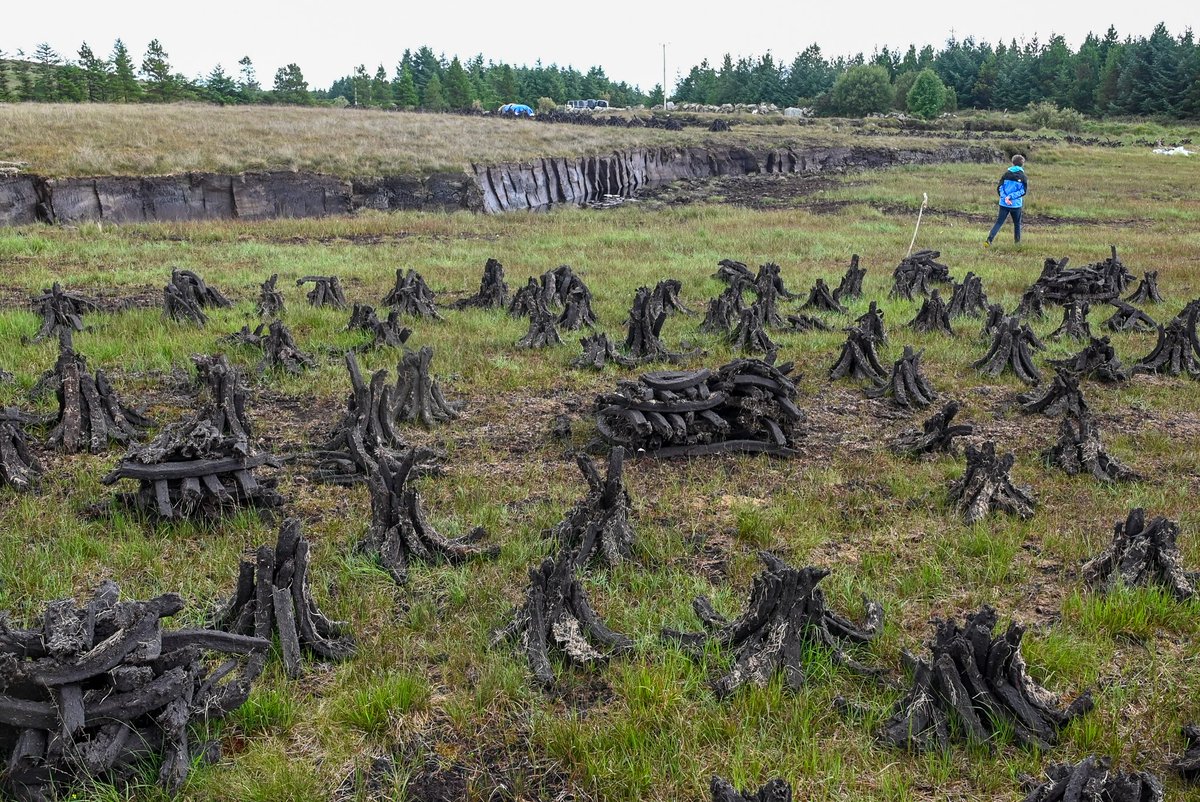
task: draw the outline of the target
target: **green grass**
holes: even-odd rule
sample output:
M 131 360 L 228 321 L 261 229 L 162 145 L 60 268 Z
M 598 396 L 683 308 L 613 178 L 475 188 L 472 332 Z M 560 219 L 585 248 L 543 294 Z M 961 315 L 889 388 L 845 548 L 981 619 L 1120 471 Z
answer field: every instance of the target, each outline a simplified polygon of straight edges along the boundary
M 635 289 L 671 275 L 684 281 L 683 299 L 698 310 L 722 288 L 711 276 L 720 258 L 780 263 L 789 289 L 806 291 L 818 276 L 836 282 L 854 252 L 867 268 L 866 293 L 834 327 L 844 326 L 879 298 L 891 337 L 885 362 L 909 343 L 922 349 L 933 386 L 962 403 L 961 417 L 1017 455 L 1016 480 L 1031 486 L 1041 508 L 1028 523 L 998 517 L 967 527 L 947 508 L 945 484 L 963 471 L 961 457 L 910 462 L 886 451 L 886 439 L 925 416 L 884 417 L 854 383 L 825 380 L 844 334 L 775 334 L 783 359 L 796 361 L 802 406 L 809 414 L 798 459 L 782 462 L 736 457 L 667 463 L 633 459 L 625 468 L 639 538 L 630 564 L 583 578 L 601 615 L 636 641 L 635 653 L 592 672 L 564 667 L 555 690 L 534 688 L 517 649 L 487 649 L 488 636 L 522 599 L 528 569 L 552 548 L 545 533 L 585 490 L 571 455 L 595 435 L 588 411 L 595 395 L 637 371 L 584 373 L 568 368 L 577 344 L 532 353 L 514 348 L 526 325 L 499 313 L 447 311 L 444 322 L 415 321 L 411 346 L 434 345 L 434 368 L 449 398 L 467 401 L 463 417 L 432 432 L 410 430 L 412 440 L 445 448 L 449 475 L 418 483 L 433 523 L 453 535 L 483 524 L 502 549 L 498 560 L 461 566 L 416 566 L 402 589 L 353 549 L 370 521 L 367 492 L 312 486 L 297 465 L 281 471 L 281 489 L 313 542 L 313 591 L 326 614 L 350 622 L 361 648 L 345 665 L 307 664 L 303 679 L 287 681 L 275 656 L 247 704 L 219 728 L 223 760 L 191 772 L 184 799 L 328 799 L 351 770 L 391 753 L 402 767 L 388 793 L 403 800 L 434 765 L 463 779 L 468 798 L 485 799 L 501 784 L 517 798 L 703 799 L 714 772 L 752 788 L 779 774 L 795 784 L 797 798 L 818 800 L 1019 799 L 1017 776 L 1097 750 L 1164 776 L 1173 799 L 1187 794 L 1167 770 L 1181 724 L 1200 717 L 1197 609 L 1141 588 L 1103 596 L 1082 587 L 1078 568 L 1108 542 L 1114 525 L 1135 504 L 1180 521 L 1185 564 L 1199 566 L 1200 387 L 1183 379 L 1141 377 L 1127 386 L 1084 385 L 1112 451 L 1152 480 L 1111 488 L 1047 469 L 1038 455 L 1056 435 L 1055 421 L 1013 412 L 1014 379 L 984 380 L 969 366 L 986 348 L 974 320 L 956 321 L 957 336 L 916 335 L 904 327 L 918 304 L 886 300 L 891 270 L 907 247 L 921 190 L 932 197 L 917 245 L 939 248 L 955 275 L 980 274 L 990 299 L 1011 308 L 1049 255 L 1098 260 L 1115 243 L 1132 271 L 1158 269 L 1167 304 L 1149 312 L 1163 320 L 1200 292 L 1200 201 L 1185 163 L 1125 150 L 1053 146 L 1030 154 L 1032 197 L 1024 246 L 980 247 L 992 211 L 993 166 L 933 166 L 847 176 L 814 198 L 845 201 L 841 206 L 753 210 L 726 205 L 638 203 L 601 213 L 578 210 L 507 216 L 365 214 L 345 219 L 147 226 L 13 229 L 0 232 L 0 366 L 16 376 L 0 389 L 0 404 L 50 411 L 52 398 L 31 402 L 26 394 L 55 358 L 54 345 L 20 343 L 38 325 L 23 299 L 52 281 L 110 297 L 138 295 L 154 307 L 172 265 L 194 269 L 237 301 L 202 330 L 163 321 L 156 309 L 90 316 L 75 345 L 127 397 L 167 423 L 189 412 L 188 355 L 219 349 L 218 338 L 250 322 L 258 284 L 276 271 L 289 304 L 284 319 L 319 366 L 304 376 L 251 375 L 251 411 L 265 448 L 291 454 L 325 435 L 349 388 L 338 351 L 358 341 L 344 330 L 347 313 L 307 308 L 297 276 L 338 273 L 352 301 L 379 303 L 399 267 L 416 267 L 445 302 L 475 290 L 486 257 L 500 258 L 511 286 L 567 262 L 590 284 L 603 329 L 618 336 Z M 660 627 L 696 629 L 691 599 L 704 594 L 726 615 L 741 609 L 762 548 L 834 571 L 822 585 L 835 608 L 861 616 L 863 593 L 886 607 L 885 633 L 855 656 L 901 673 L 901 651 L 922 652 L 933 617 L 960 616 L 986 602 L 1029 627 L 1024 650 L 1036 678 L 1069 697 L 1094 687 L 1098 709 L 1066 729 L 1060 749 L 1042 756 L 1008 745 L 921 756 L 881 749 L 870 736 L 901 693 L 834 667 L 820 651 L 806 656 L 808 685 L 791 694 L 777 681 L 718 702 L 707 683 L 729 664 L 717 649 L 697 663 L 659 640 Z M 84 594 L 105 577 L 117 578 L 130 598 L 177 590 L 190 601 L 180 620 L 191 625 L 231 589 L 240 553 L 275 537 L 275 525 L 247 515 L 214 524 L 154 525 L 125 515 L 84 515 L 113 492 L 97 482 L 120 455 L 46 456 L 48 472 L 39 495 L 0 494 L 0 609 L 30 622 L 51 598 Z M 678 316 L 664 326 L 668 345 L 693 342 L 708 352 L 690 363 L 715 367 L 735 355 L 721 339 L 698 331 L 700 319 Z M 1150 350 L 1154 337 L 1120 333 L 1112 342 L 1127 363 Z M 148 789 L 97 789 L 88 799 L 159 798 Z M 575 415 L 569 444 L 550 439 L 549 426 L 563 412 Z M 832 703 L 838 694 L 866 706 L 864 717 L 839 718 Z M 394 368 L 398 353 L 364 354 L 363 369 Z M 235 347 L 229 358 L 251 370 L 258 356 Z M 1069 354 L 1076 346 L 1051 342 L 1043 358 Z M 1043 336 L 1059 321 L 1034 324 Z

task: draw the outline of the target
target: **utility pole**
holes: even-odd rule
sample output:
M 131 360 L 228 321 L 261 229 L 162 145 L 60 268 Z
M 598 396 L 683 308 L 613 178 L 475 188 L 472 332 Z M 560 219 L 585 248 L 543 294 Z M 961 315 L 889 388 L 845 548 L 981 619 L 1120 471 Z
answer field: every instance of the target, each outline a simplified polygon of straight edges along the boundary
M 667 70 L 666 51 L 667 43 L 662 43 L 663 63 L 663 77 L 662 84 L 663 106 L 664 114 L 667 110 L 667 91 L 666 87 L 667 79 Z

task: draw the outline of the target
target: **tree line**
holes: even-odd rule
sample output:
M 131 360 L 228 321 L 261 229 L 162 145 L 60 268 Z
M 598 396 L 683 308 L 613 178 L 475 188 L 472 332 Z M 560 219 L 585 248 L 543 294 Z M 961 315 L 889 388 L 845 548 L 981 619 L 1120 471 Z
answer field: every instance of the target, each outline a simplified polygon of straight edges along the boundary
M 78 49 L 77 58 L 65 58 L 46 43 L 38 44 L 31 54 L 20 51 L 10 55 L 0 49 L 0 102 L 170 102 L 187 100 L 223 104 L 268 104 L 356 106 L 444 111 L 494 108 L 503 103 L 522 102 L 535 107 L 543 97 L 562 103 L 569 99 L 603 98 L 615 106 L 641 105 L 650 99 L 635 86 L 610 80 L 599 66 L 582 72 L 571 67 L 543 66 L 539 60 L 533 67 L 486 61 L 480 54 L 463 62 L 456 56 L 449 60 L 427 47 L 405 51 L 391 73 L 381 64 L 372 72 L 361 64 L 348 76 L 336 80 L 328 90 L 310 88 L 300 67 L 293 62 L 277 70 L 271 87 L 261 85 L 250 57 L 243 57 L 232 74 L 218 63 L 207 75 L 190 79 L 175 69 L 161 41 L 150 41 L 139 63 L 119 38 L 108 57 L 98 56 L 86 42 Z
M 1200 118 L 1200 47 L 1189 30 L 1174 37 L 1161 22 L 1149 36 L 1121 38 L 1113 26 L 1102 36 L 1091 34 L 1073 51 L 1062 36 L 993 45 L 970 38 L 948 40 L 942 48 L 910 46 L 902 52 L 885 47 L 869 56 L 827 58 L 815 43 L 785 63 L 768 53 L 759 57 L 725 58 L 717 68 L 705 61 L 691 68 L 670 93 L 674 101 L 708 104 L 764 103 L 810 107 L 820 114 L 856 116 L 902 109 L 927 117 L 959 108 L 1012 110 L 1040 104 L 1087 114 Z M 440 111 L 491 109 L 509 101 L 544 106 L 544 100 L 605 99 L 614 107 L 663 102 L 661 85 L 647 94 L 628 83 L 611 81 L 600 66 L 581 71 L 555 65 L 516 66 L 475 57 L 447 59 L 426 46 L 406 51 L 390 71 L 382 63 L 372 71 L 362 64 L 324 90 L 311 88 L 295 62 L 277 69 L 270 87 L 261 84 L 249 56 L 242 58 L 232 73 L 218 63 L 207 75 L 189 79 L 174 68 L 163 45 L 151 40 L 139 62 L 120 39 L 107 57 L 98 55 L 84 42 L 75 58 L 65 58 L 44 42 L 31 53 L 0 54 L 0 102 L 167 102 L 188 100 L 227 104 L 313 104 Z
M 432 111 L 463 110 L 474 108 L 493 109 L 504 103 L 523 103 L 535 107 L 543 97 L 561 104 L 570 99 L 604 99 L 614 106 L 641 105 L 651 99 L 637 87 L 610 80 L 601 67 L 592 67 L 586 72 L 555 65 L 514 66 L 506 63 L 485 62 L 482 54 L 463 61 L 457 55 L 448 61 L 426 46 L 413 51 L 406 49 L 391 75 L 382 64 L 372 72 L 360 64 L 352 74 L 335 80 L 329 90 L 319 94 L 323 99 L 340 103 L 339 97 L 351 105 L 391 108 L 418 108 Z
M 994 45 L 969 38 L 948 40 L 943 48 L 909 46 L 904 52 L 882 48 L 869 57 L 826 58 L 814 43 L 788 63 L 777 62 L 770 54 L 734 60 L 727 54 L 718 69 L 706 61 L 692 68 L 675 88 L 673 100 L 706 104 L 755 103 L 811 107 L 819 113 L 851 116 L 911 109 L 910 96 L 919 76 L 926 75 L 921 109 L 927 113 L 966 108 L 1012 110 L 1047 102 L 1088 115 L 1128 115 L 1200 118 L 1200 49 L 1190 30 L 1174 37 L 1161 22 L 1149 36 L 1121 38 L 1111 25 L 1103 37 L 1091 34 L 1073 51 L 1062 36 Z M 928 101 L 938 90 L 928 81 L 931 73 L 944 90 L 939 104 Z

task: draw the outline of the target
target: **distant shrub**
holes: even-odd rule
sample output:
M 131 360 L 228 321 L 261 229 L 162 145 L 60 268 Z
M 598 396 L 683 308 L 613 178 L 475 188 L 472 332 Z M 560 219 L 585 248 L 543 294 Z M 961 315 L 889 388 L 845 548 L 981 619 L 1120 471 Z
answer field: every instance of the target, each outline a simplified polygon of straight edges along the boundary
M 906 99 L 907 110 L 912 114 L 927 120 L 935 117 L 941 113 L 946 104 L 948 92 L 947 88 L 935 72 L 931 69 L 925 69 L 918 74 L 907 94 Z
M 540 97 L 537 101 L 537 107 L 536 109 L 538 113 L 546 113 L 555 111 L 558 107 L 557 103 L 554 99 L 547 97 Z
M 1079 112 L 1073 109 L 1062 109 L 1050 100 L 1028 104 L 1024 116 L 1025 121 L 1031 128 L 1038 129 L 1045 128 L 1059 130 L 1070 133 L 1077 133 L 1082 130 L 1084 123 L 1084 116 Z
M 350 104 L 347 98 L 343 95 L 339 95 L 330 101 L 330 105 L 335 108 L 347 108 Z
M 887 112 L 894 98 L 894 92 L 888 72 L 882 66 L 870 65 L 857 65 L 852 67 L 838 77 L 831 91 L 831 104 L 835 113 L 841 116 L 854 117 L 863 117 L 869 114 Z

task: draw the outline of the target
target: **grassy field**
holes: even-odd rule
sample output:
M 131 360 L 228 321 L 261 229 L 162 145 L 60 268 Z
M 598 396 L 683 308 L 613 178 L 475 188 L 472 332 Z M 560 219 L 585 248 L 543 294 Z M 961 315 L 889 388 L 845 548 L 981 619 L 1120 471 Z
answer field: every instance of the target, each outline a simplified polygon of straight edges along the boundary
M 413 113 L 288 107 L 217 107 L 189 104 L 160 106 L 122 105 L 0 104 L 0 161 L 24 162 L 28 171 L 49 176 L 166 174 L 189 171 L 308 170 L 343 176 L 386 175 L 469 169 L 471 163 L 495 163 L 543 157 L 605 152 L 624 147 L 701 144 L 722 139 L 699 128 L 677 131 L 539 124 L 524 120 Z M 797 125 L 747 127 L 738 133 L 739 144 L 775 144 L 807 140 L 817 134 Z
M 127 396 L 167 423 L 188 413 L 188 355 L 218 350 L 217 338 L 252 320 L 258 282 L 277 271 L 289 305 L 284 320 L 322 366 L 305 377 L 255 377 L 250 410 L 263 448 L 288 455 L 322 439 L 349 389 L 339 352 L 357 339 L 343 330 L 348 313 L 309 309 L 292 279 L 311 273 L 341 275 L 351 300 L 378 304 L 399 267 L 416 267 L 445 301 L 474 291 L 486 257 L 503 261 L 510 286 L 566 262 L 591 286 L 603 328 L 618 337 L 635 288 L 669 276 L 682 279 L 684 300 L 699 310 L 722 286 L 710 276 L 720 258 L 779 262 L 789 289 L 806 291 L 818 276 L 835 283 L 854 252 L 868 269 L 865 297 L 851 313 L 879 299 L 892 338 L 882 357 L 890 362 L 906 343 L 925 349 L 926 370 L 943 397 L 959 399 L 979 435 L 1017 453 L 1016 479 L 1032 486 L 1041 508 L 1030 522 L 996 517 L 965 527 L 947 505 L 946 482 L 962 474 L 961 457 L 911 462 L 888 452 L 885 440 L 925 415 L 899 415 L 852 384 L 826 381 L 844 334 L 773 334 L 802 377 L 800 406 L 809 413 L 798 459 L 780 462 L 736 456 L 680 462 L 632 461 L 626 470 L 639 540 L 631 563 L 583 580 L 611 627 L 636 639 L 636 653 L 593 672 L 560 667 L 561 681 L 547 692 L 532 686 L 521 655 L 486 643 L 521 598 L 528 567 L 552 551 L 548 530 L 585 490 L 571 454 L 592 439 L 591 399 L 634 371 L 583 373 L 567 367 L 578 345 L 527 353 L 513 347 L 526 325 L 497 312 L 446 312 L 445 322 L 414 322 L 413 347 L 431 343 L 446 394 L 467 404 L 461 419 L 412 440 L 440 444 L 449 454 L 449 475 L 420 481 L 432 520 L 452 535 L 483 524 L 502 551 L 497 561 L 416 569 L 403 589 L 353 550 L 370 519 L 366 492 L 313 486 L 297 466 L 281 471 L 281 490 L 313 541 L 315 594 L 327 614 L 349 620 L 362 643 L 358 656 L 341 666 L 311 663 L 301 681 L 287 681 L 275 659 L 250 699 L 222 728 L 223 760 L 193 771 L 182 796 L 192 800 L 328 800 L 350 770 L 392 753 L 401 767 L 387 797 L 496 799 L 699 800 L 716 772 L 747 788 L 783 775 L 803 800 L 1019 800 L 1018 776 L 1091 753 L 1111 755 L 1125 768 L 1148 768 L 1166 780 L 1170 799 L 1195 798 L 1166 767 L 1182 747 L 1179 726 L 1200 717 L 1200 601 L 1182 605 L 1146 588 L 1099 596 L 1082 587 L 1078 567 L 1107 544 L 1114 524 L 1134 505 L 1180 521 L 1185 563 L 1200 567 L 1200 386 L 1185 379 L 1140 377 L 1128 385 L 1084 387 L 1112 451 L 1150 479 L 1114 488 L 1049 470 L 1038 456 L 1056 437 L 1056 421 L 1014 411 L 1015 379 L 986 380 L 969 367 L 986 349 L 975 320 L 959 320 L 957 338 L 917 334 L 904 327 L 919 305 L 886 300 L 892 269 L 908 245 L 920 192 L 931 195 L 917 247 L 938 247 L 956 276 L 977 272 L 990 298 L 1011 308 L 1049 255 L 1096 261 L 1115 243 L 1132 271 L 1158 269 L 1167 304 L 1149 313 L 1163 321 L 1200 293 L 1200 206 L 1194 163 L 1142 151 L 1041 147 L 1029 165 L 1032 191 L 1023 246 L 1005 230 L 991 251 L 980 247 L 993 213 L 994 166 L 950 165 L 860 174 L 777 208 L 647 202 L 606 211 L 562 210 L 540 215 L 374 215 L 318 221 L 25 229 L 0 232 L 4 308 L 0 313 L 0 366 L 16 374 L 0 402 L 30 407 L 26 394 L 55 358 L 54 346 L 20 344 L 38 325 L 23 298 L 57 278 L 71 288 L 156 303 L 172 266 L 194 269 L 239 302 L 200 330 L 164 321 L 155 307 L 91 318 L 75 346 Z M 1036 678 L 1069 698 L 1094 687 L 1098 709 L 1068 727 L 1055 753 L 958 747 L 946 754 L 910 755 L 878 746 L 871 736 L 901 692 L 833 667 L 825 654 L 807 655 L 808 687 L 789 694 L 778 681 L 719 702 L 706 685 L 727 658 L 696 664 L 658 639 L 660 627 L 698 629 L 690 600 L 704 593 L 726 614 L 744 605 L 759 548 L 834 572 L 823 584 L 835 608 L 859 615 L 864 592 L 886 607 L 886 632 L 854 656 L 902 676 L 901 651 L 923 652 L 935 617 L 961 617 L 986 602 L 1029 626 L 1024 652 Z M 104 578 L 117 578 L 130 598 L 180 590 L 191 622 L 231 589 L 242 550 L 274 540 L 277 526 L 247 515 L 209 525 L 157 526 L 119 514 L 83 515 L 112 492 L 98 482 L 119 454 L 45 457 L 49 472 L 37 496 L 0 491 L 0 608 L 28 621 L 51 599 L 86 592 Z M 674 317 L 663 330 L 667 344 L 695 343 L 707 350 L 693 365 L 718 366 L 734 355 L 720 339 L 698 333 L 699 318 Z M 1120 333 L 1112 341 L 1126 363 L 1150 351 L 1153 336 Z M 159 798 L 150 786 L 126 791 L 99 787 L 81 799 Z M 838 694 L 868 707 L 865 719 L 843 719 L 831 703 Z M 566 445 L 548 434 L 556 414 L 572 415 L 574 434 Z M 382 351 L 364 358 L 365 368 L 393 367 L 399 355 Z M 229 357 L 250 369 L 257 356 L 234 348 Z M 1076 350 L 1052 341 L 1041 360 Z
M 731 133 L 711 133 L 699 126 L 675 132 L 653 129 L 549 125 L 522 120 L 370 110 L 286 107 L 218 107 L 196 104 L 142 105 L 0 103 L 0 166 L 13 162 L 29 172 L 50 177 L 169 174 L 190 171 L 235 172 L 261 170 L 315 171 L 345 177 L 468 170 L 472 164 L 491 164 L 545 157 L 602 153 L 627 147 L 708 145 L 762 148 L 821 143 L 932 147 L 931 140 L 904 134 L 896 120 L 859 121 L 828 119 L 798 121 L 777 116 L 687 115 L 694 117 L 719 117 L 736 123 Z M 1200 139 L 1200 128 L 1183 124 L 1166 127 L 1153 123 L 1093 122 L 1086 133 L 1120 141 Z M 969 114 L 937 122 L 949 129 L 994 118 L 1010 126 L 1021 116 Z M 1058 132 L 1018 130 L 1010 137 L 1061 136 Z M 864 138 L 853 135 L 859 129 L 876 135 Z M 1008 135 L 1001 134 L 997 144 L 1002 148 Z

